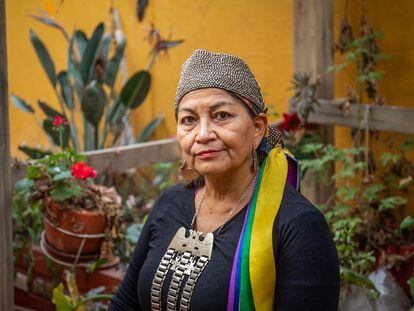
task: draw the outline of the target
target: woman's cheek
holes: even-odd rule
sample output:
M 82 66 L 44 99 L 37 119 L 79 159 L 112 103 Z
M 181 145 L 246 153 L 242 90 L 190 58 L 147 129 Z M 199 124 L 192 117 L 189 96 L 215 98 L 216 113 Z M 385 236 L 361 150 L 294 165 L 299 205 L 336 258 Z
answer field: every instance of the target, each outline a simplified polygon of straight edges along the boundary
M 180 131 L 177 131 L 177 139 L 182 150 L 185 154 L 189 156 L 191 155 L 191 151 L 192 143 L 191 134 L 183 131 L 178 130 Z

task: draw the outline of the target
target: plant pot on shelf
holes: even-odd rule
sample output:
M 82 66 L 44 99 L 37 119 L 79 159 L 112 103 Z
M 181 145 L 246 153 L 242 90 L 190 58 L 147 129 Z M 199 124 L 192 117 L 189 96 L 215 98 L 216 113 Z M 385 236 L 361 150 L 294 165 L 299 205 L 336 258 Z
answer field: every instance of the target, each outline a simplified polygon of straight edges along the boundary
M 101 246 L 104 240 L 104 234 L 106 226 L 106 219 L 105 214 L 101 212 L 93 211 L 66 209 L 61 208 L 59 204 L 50 200 L 46 200 L 47 207 L 46 209 L 47 213 L 43 215 L 43 222 L 45 230 L 45 234 L 46 242 L 55 249 L 68 254 L 78 254 L 79 250 L 81 254 L 93 254 L 99 252 Z

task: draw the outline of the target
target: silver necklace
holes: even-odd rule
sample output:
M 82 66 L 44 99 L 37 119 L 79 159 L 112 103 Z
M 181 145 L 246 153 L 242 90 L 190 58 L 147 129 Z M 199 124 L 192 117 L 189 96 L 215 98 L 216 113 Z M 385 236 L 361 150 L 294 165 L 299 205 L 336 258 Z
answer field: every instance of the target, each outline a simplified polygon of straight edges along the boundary
M 214 237 L 211 232 L 204 235 L 193 227 L 196 218 L 206 195 L 205 190 L 198 205 L 191 223 L 188 236 L 184 227 L 179 228 L 171 242 L 158 267 L 153 279 L 151 287 L 151 311 L 160 311 L 163 309 L 162 304 L 162 291 L 167 274 L 170 270 L 174 271 L 172 276 L 167 295 L 167 303 L 166 307 L 168 311 L 175 311 L 178 306 L 180 311 L 189 311 L 191 308 L 191 298 L 198 279 L 204 269 L 210 260 L 212 252 Z M 218 229 L 217 233 L 218 235 L 224 225 L 233 214 L 236 208 L 247 194 L 256 176 L 253 176 L 237 203 L 231 210 L 225 221 Z M 185 275 L 188 276 L 187 281 L 183 284 Z M 181 296 L 179 288 L 183 288 Z
M 237 206 L 239 206 L 242 201 L 247 194 L 249 189 L 253 183 L 254 179 L 255 179 L 255 175 L 254 175 L 244 190 L 238 201 L 233 207 L 223 223 L 218 229 L 216 235 L 218 235 L 223 227 L 231 217 L 233 214 Z M 201 199 L 199 203 L 192 219 L 190 226 L 194 228 L 194 223 L 198 214 L 202 204 L 206 196 L 206 190 L 205 190 L 202 195 Z

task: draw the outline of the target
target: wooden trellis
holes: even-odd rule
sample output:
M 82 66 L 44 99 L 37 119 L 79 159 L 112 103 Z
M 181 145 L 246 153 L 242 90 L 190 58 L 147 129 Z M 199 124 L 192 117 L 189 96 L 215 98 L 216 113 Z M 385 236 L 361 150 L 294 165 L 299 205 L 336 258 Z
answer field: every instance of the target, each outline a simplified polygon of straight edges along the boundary
M 364 128 L 368 127 L 370 130 L 395 132 L 407 134 L 414 134 L 414 108 L 410 108 L 386 105 L 362 104 L 353 104 L 347 105 L 345 100 L 326 100 L 320 99 L 320 104 L 310 116 L 309 123 L 324 125 L 337 125 L 355 128 Z
M 347 100 L 334 100 L 334 80 L 333 73 L 328 73 L 325 69 L 333 64 L 334 49 L 333 28 L 333 0 L 294 0 L 293 4 L 294 28 L 294 71 L 298 73 L 312 73 L 320 77 L 320 89 L 317 95 L 320 99 L 320 104 L 310 116 L 308 120 L 311 124 L 318 125 L 318 131 L 324 143 L 333 143 L 333 126 L 341 126 L 381 131 L 397 132 L 407 134 L 414 134 L 414 108 L 409 108 L 385 105 L 353 104 L 345 104 Z M 311 201 L 318 203 L 326 201 L 329 191 L 322 183 L 315 183 L 311 175 L 305 182 L 308 196 Z
M 180 150 L 176 139 L 165 139 L 144 143 L 134 144 L 126 146 L 110 148 L 99 150 L 84 152 L 83 154 L 87 156 L 87 160 L 88 164 L 94 167 L 98 173 L 122 172 L 123 171 L 134 168 L 148 166 L 157 163 L 178 161 L 180 158 Z M 14 183 L 25 176 L 26 170 L 24 166 L 14 166 L 12 169 L 12 183 Z
M 294 55 L 294 72 L 301 73 L 312 73 L 319 76 L 320 80 L 320 85 L 317 96 L 320 98 L 332 99 L 334 95 L 334 81 L 333 74 L 326 72 L 325 68 L 333 65 L 334 48 L 333 27 L 333 0 L 293 0 Z M 325 202 L 329 196 L 330 190 L 326 186 L 321 183 L 316 183 L 311 174 L 307 174 L 304 183 L 307 197 L 314 203 Z M 319 134 L 324 143 L 333 143 L 333 127 L 325 124 L 316 128 Z

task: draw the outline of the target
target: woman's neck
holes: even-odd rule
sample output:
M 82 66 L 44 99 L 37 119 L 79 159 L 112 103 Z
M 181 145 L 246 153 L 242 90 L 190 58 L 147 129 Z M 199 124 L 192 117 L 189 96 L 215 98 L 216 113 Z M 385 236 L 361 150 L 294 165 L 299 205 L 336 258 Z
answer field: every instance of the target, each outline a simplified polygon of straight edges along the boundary
M 246 189 L 249 184 L 254 176 L 254 173 L 252 173 L 248 164 L 246 164 L 236 170 L 231 172 L 227 172 L 223 174 L 211 176 L 205 176 L 205 190 L 206 195 L 210 200 L 217 201 L 237 201 Z

